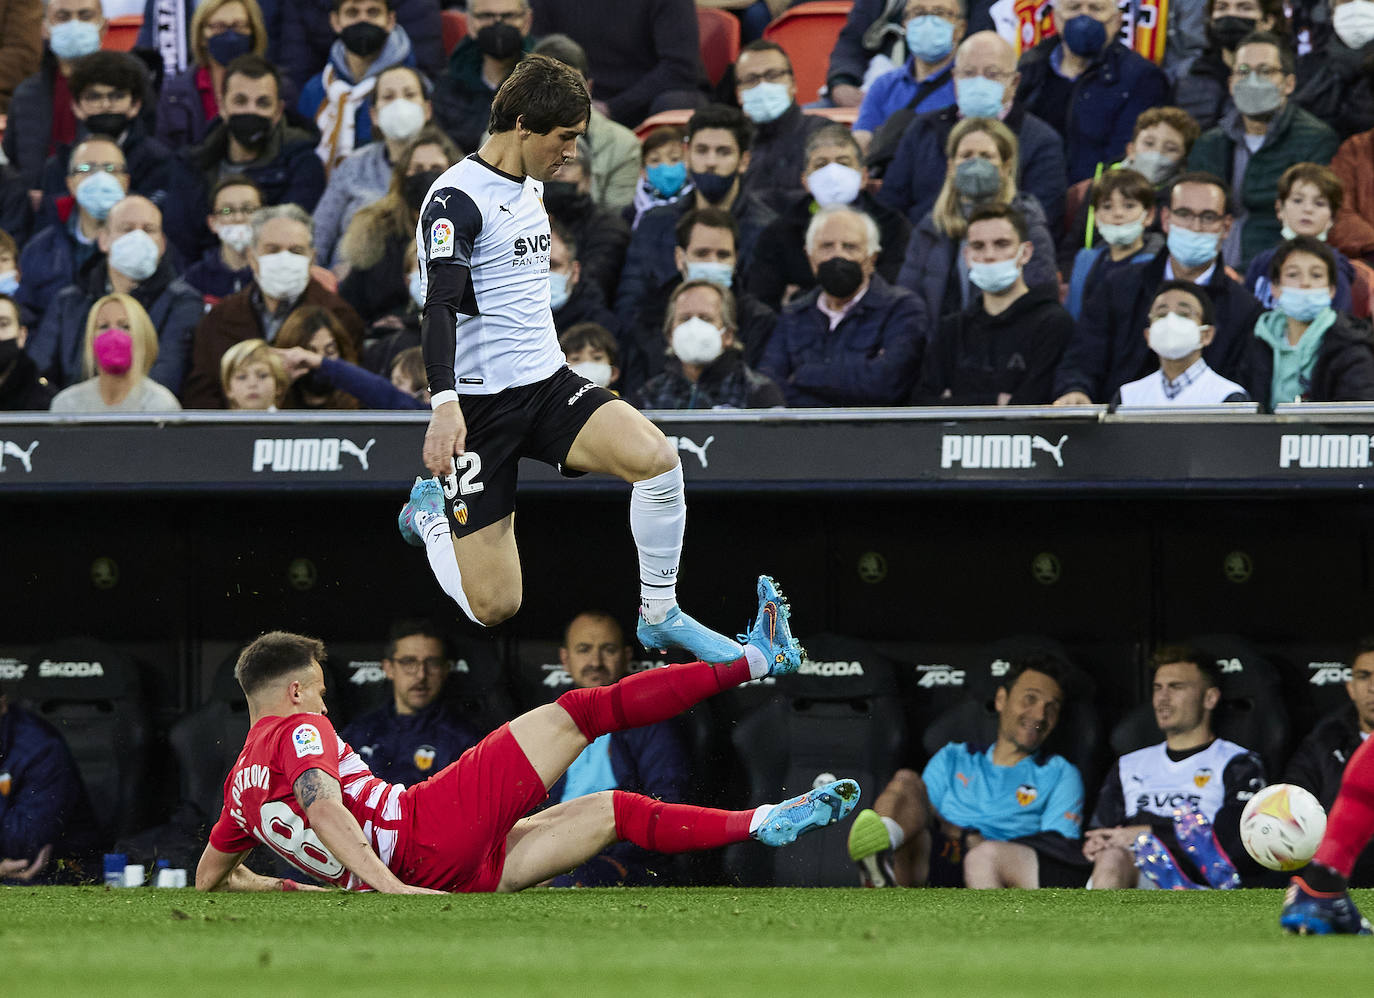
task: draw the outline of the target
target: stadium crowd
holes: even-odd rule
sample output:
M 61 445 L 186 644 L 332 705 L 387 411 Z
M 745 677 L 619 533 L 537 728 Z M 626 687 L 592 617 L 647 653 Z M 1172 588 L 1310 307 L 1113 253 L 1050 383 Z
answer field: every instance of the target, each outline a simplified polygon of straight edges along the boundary
M 476 0 L 445 10 L 437 0 L 151 0 L 131 19 L 87 0 L 2 0 L 0 67 L 0 409 L 84 412 L 185 409 L 420 408 L 428 403 L 418 354 L 422 286 L 413 237 L 427 190 L 447 167 L 482 147 L 493 94 L 523 56 L 536 51 L 569 64 L 588 81 L 594 107 L 578 152 L 543 189 L 553 231 L 549 301 L 571 365 L 643 408 L 1214 403 L 1374 400 L 1374 90 L 1372 1 L 1191 0 L 1160 14 L 1151 0 L 1057 0 L 1039 18 L 980 0 L 855 0 L 841 29 L 808 26 L 806 6 L 775 0 L 653 0 L 624 9 L 601 0 Z M 824 85 L 804 84 L 795 61 L 829 57 Z M 769 35 L 792 14 L 804 30 Z

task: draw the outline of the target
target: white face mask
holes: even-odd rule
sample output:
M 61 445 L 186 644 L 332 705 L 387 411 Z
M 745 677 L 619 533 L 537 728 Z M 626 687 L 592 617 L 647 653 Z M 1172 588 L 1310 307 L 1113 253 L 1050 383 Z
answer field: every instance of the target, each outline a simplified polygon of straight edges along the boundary
M 602 361 L 585 361 L 575 364 L 569 365 L 573 373 L 585 378 L 600 387 L 609 388 L 613 368 L 609 363 Z
M 1335 9 L 1331 16 L 1334 31 L 1341 41 L 1349 48 L 1358 50 L 1374 38 L 1374 0 L 1351 0 Z
M 1296 238 L 1299 234 L 1294 230 L 1285 222 L 1281 228 L 1281 238 L 1286 241 Z M 1327 241 L 1330 225 L 1329 227 L 1314 235 L 1320 241 Z
M 721 329 L 698 317 L 693 317 L 679 324 L 672 330 L 671 345 L 674 355 L 684 364 L 700 366 L 708 365 L 719 357 L 723 351 L 723 333 Z
M 408 99 L 396 99 L 384 106 L 378 113 L 378 126 L 387 138 L 397 141 L 407 141 L 419 132 L 425 123 L 425 111 L 421 105 Z
M 1153 321 L 1148 331 L 1148 344 L 1151 350 L 1163 359 L 1178 360 L 1201 348 L 1201 326 L 1190 318 L 1170 313 Z
M 1097 228 L 1104 241 L 1113 246 L 1129 246 L 1142 236 L 1144 227 L 1144 215 L 1133 222 L 1114 224 L 1097 221 Z
M 250 224 L 244 223 L 235 223 L 233 224 L 221 224 L 217 232 L 218 236 L 223 243 L 235 252 L 243 253 L 252 242 L 252 228 Z
M 305 291 L 310 279 L 310 258 L 286 250 L 258 258 L 258 283 L 263 293 L 272 298 L 293 301 Z
M 817 203 L 823 208 L 839 205 L 850 205 L 857 197 L 862 186 L 862 174 L 857 170 L 839 163 L 832 162 L 808 175 L 805 181 L 806 186 Z

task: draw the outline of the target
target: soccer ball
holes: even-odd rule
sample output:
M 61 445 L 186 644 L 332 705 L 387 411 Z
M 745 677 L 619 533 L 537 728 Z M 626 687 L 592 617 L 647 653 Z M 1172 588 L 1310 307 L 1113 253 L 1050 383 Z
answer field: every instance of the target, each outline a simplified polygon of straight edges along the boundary
M 1326 812 L 1316 798 L 1304 788 L 1288 784 L 1273 784 L 1256 793 L 1244 808 L 1240 823 L 1240 836 L 1245 849 L 1261 865 L 1270 869 L 1284 871 L 1298 869 L 1309 862 L 1320 844 L 1326 827 Z

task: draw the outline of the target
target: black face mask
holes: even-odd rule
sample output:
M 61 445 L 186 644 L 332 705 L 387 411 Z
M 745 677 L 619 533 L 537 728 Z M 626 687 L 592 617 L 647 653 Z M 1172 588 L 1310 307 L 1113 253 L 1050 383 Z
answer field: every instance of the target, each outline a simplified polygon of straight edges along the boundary
M 477 32 L 475 40 L 479 49 L 484 55 L 497 60 L 507 60 L 515 57 L 523 49 L 524 37 L 514 25 L 502 22 L 483 27 Z
M 1225 16 L 1209 22 L 1206 28 L 1207 39 L 1213 48 L 1233 51 L 1244 37 L 1256 29 L 1258 19 L 1229 16 Z
M 7 373 L 22 352 L 17 338 L 5 339 L 0 341 L 0 373 Z
M 574 207 L 582 196 L 578 192 L 576 183 L 566 181 L 547 181 L 544 185 L 544 192 L 543 199 L 547 210 L 552 214 L 559 215 Z
M 327 395 L 333 392 L 334 388 L 333 384 L 324 377 L 322 370 L 316 369 L 308 372 L 300 377 L 296 383 L 302 392 L 309 395 Z
M 691 172 L 691 177 L 696 190 L 711 204 L 715 205 L 721 202 L 729 192 L 737 178 L 736 174 L 721 175 L 719 174 Z
M 838 299 L 846 299 L 855 293 L 863 282 L 863 271 L 861 265 L 853 261 L 839 257 L 833 257 L 822 262 L 817 269 L 817 279 L 822 289 L 831 296 Z
M 97 114 L 89 115 L 85 120 L 85 126 L 89 134 L 96 135 L 103 135 L 118 139 L 129 126 L 130 120 L 125 114 L 114 112 L 105 112 Z
M 272 128 L 272 120 L 263 115 L 252 113 L 232 114 L 227 120 L 227 126 L 230 133 L 240 144 L 251 149 L 259 149 L 265 145 Z
M 403 180 L 403 194 L 410 207 L 418 214 L 421 208 L 424 199 L 430 188 L 444 171 L 432 170 L 410 175 Z
M 361 21 L 346 26 L 339 34 L 339 39 L 350 53 L 361 58 L 368 58 L 381 51 L 389 35 L 387 30 L 371 22 Z

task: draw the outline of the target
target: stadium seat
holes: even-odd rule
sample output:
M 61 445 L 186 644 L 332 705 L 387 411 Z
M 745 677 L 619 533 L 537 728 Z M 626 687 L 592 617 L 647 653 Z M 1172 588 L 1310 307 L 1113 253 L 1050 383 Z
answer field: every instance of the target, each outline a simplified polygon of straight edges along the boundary
M 391 687 L 381 668 L 382 642 L 365 642 L 329 641 L 326 669 L 326 703 L 330 706 L 331 717 L 336 729 L 340 729 L 357 718 L 387 703 L 391 697 Z
M 803 105 L 816 101 L 825 80 L 832 51 L 852 6 L 851 0 L 812 0 L 787 9 L 768 25 L 763 34 L 765 40 L 776 42 L 787 52 L 793 66 L 797 103 Z
M 836 122 L 852 126 L 857 119 L 859 109 L 855 107 L 809 107 L 803 109 L 804 113 L 824 117 Z
M 1266 642 L 1264 649 L 1280 671 L 1295 742 L 1306 736 L 1318 720 L 1333 711 L 1346 707 L 1351 702 L 1344 686 L 1350 674 L 1347 658 L 1351 650 L 1351 641 L 1306 640 L 1289 642 Z
M 573 687 L 571 678 L 559 662 L 559 642 L 555 640 L 521 639 L 516 641 L 508 674 L 511 688 L 520 711 L 527 711 L 539 705 L 553 701 L 560 695 Z
M 103 833 L 112 839 L 143 826 L 147 815 L 147 771 L 150 728 L 147 704 L 137 663 L 102 641 L 89 638 L 68 638 L 37 650 L 23 679 L 16 684 L 17 698 L 54 726 L 64 737 L 78 766 Z
M 697 7 L 700 56 L 708 78 L 713 87 L 717 85 L 729 67 L 734 64 L 739 55 L 741 31 L 738 19 L 728 11 L 715 8 Z
M 634 129 L 636 135 L 641 141 L 651 132 L 655 129 L 662 126 L 684 127 L 695 111 L 688 109 L 672 109 L 656 113 L 640 122 Z
M 127 52 L 133 50 L 144 19 L 141 15 L 125 15 L 111 18 L 107 22 L 102 47 L 106 50 Z
M 444 698 L 482 734 L 488 733 L 512 718 L 517 713 L 514 699 L 507 684 L 503 661 L 502 647 L 496 640 L 464 639 L 453 644 L 453 665 L 445 685 Z
M 445 53 L 450 55 L 467 35 L 467 23 L 466 16 L 461 11 L 449 9 L 441 10 L 442 30 L 442 41 Z
M 893 664 L 863 640 L 824 633 L 804 640 L 810 652 L 799 674 L 778 679 L 774 696 L 736 724 L 731 737 L 749 781 L 750 800 L 755 804 L 796 796 L 833 777 L 857 779 L 864 791 L 862 806 L 869 806 L 895 770 L 906 730 Z M 786 849 L 772 850 L 753 842 L 731 847 L 726 851 L 726 869 L 733 882 L 783 886 L 855 886 L 855 874 L 845 848 L 848 822 L 808 835 Z
M 233 673 L 237 657 L 236 651 L 225 659 L 216 671 L 208 699 L 203 704 L 181 718 L 170 730 L 169 738 L 178 766 L 181 801 L 193 804 L 203 817 L 213 821 L 222 807 L 224 779 L 242 748 L 250 725 L 246 699 Z

